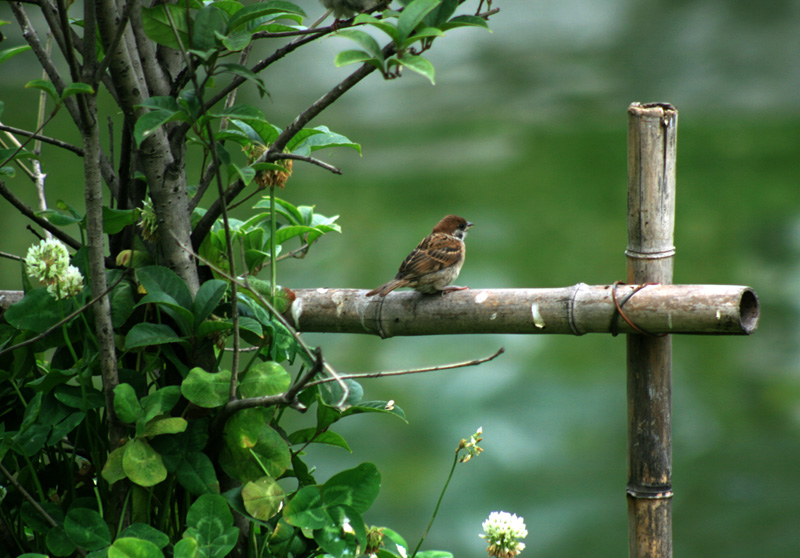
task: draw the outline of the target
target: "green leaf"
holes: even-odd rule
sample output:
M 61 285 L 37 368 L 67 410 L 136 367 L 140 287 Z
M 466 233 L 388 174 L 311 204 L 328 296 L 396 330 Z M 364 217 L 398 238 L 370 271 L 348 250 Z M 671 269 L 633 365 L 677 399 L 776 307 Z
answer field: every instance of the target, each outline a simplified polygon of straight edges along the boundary
M 328 555 L 340 558 L 357 558 L 362 552 L 367 542 L 365 525 L 361 515 L 351 508 L 344 506 L 329 507 L 327 511 L 332 520 L 321 529 L 314 532 L 314 539 Z
M 263 80 L 260 76 L 243 65 L 232 63 L 218 64 L 219 70 L 237 75 L 250 81 L 256 85 L 261 96 L 268 93 Z M 235 51 L 243 49 L 247 44 L 242 45 L 241 48 L 236 49 L 226 45 L 229 49 Z
M 64 523 L 64 528 L 67 535 L 74 544 L 79 547 L 90 551 L 99 549 L 109 545 L 111 542 L 111 533 L 107 525 L 100 514 L 95 510 L 84 508 L 73 508 L 67 513 Z
M 180 47 L 189 48 L 188 21 L 187 9 L 182 5 L 170 4 L 159 4 L 151 8 L 142 7 L 142 19 L 144 31 L 149 38 L 159 44 L 180 51 Z M 181 43 L 176 40 L 176 31 Z
M 430 550 L 426 551 L 421 551 L 416 554 L 416 557 L 421 558 L 453 558 L 453 554 L 449 552 L 445 551 L 435 550 Z
M 220 280 L 209 280 L 202 284 L 196 295 L 193 305 L 193 312 L 196 324 L 200 324 L 210 316 L 222 300 L 227 290 L 227 282 Z
M 101 474 L 103 478 L 110 485 L 127 477 L 123 467 L 123 459 L 125 451 L 125 446 L 122 446 L 113 450 L 109 455 L 103 467 Z
M 63 91 L 61 97 L 62 99 L 66 99 L 68 97 L 80 94 L 84 94 L 93 95 L 95 92 L 93 88 L 88 84 L 83 83 L 79 82 L 75 82 L 66 86 Z
M 142 416 L 142 408 L 134 389 L 130 384 L 124 383 L 120 383 L 114 389 L 114 409 L 119 419 L 125 423 L 135 423 L 137 419 Z
M 116 539 L 112 545 L 108 548 L 108 558 L 163 558 L 164 556 L 160 549 L 151 541 L 133 537 L 121 537 Z
M 304 129 L 303 132 L 311 131 L 315 133 L 304 136 L 300 134 L 290 142 L 289 147 L 290 151 L 297 154 L 308 155 L 309 153 L 320 149 L 332 147 L 347 147 L 357 150 L 361 155 L 361 148 L 360 144 L 353 142 L 346 137 L 337 133 L 331 131 L 325 126 L 319 126 L 312 129 Z M 311 225 L 311 221 L 304 221 L 304 224 Z
M 37 80 L 32 80 L 25 84 L 25 88 L 38 89 L 44 91 L 56 102 L 61 102 L 57 91 L 54 85 L 50 81 L 46 80 L 36 79 Z
M 112 319 L 115 328 L 121 328 L 132 314 L 135 306 L 133 286 L 127 281 L 122 281 L 116 285 L 109 295 Z M 109 274 L 109 283 L 114 283 L 111 274 Z
M 154 486 L 166 479 L 167 473 L 161 455 L 156 452 L 145 440 L 137 438 L 129 441 L 124 446 L 125 450 L 122 461 L 123 469 L 128 478 L 133 482 L 141 486 L 146 487 Z
M 198 548 L 198 555 L 213 558 L 226 556 L 232 550 L 236 543 L 239 530 L 233 526 L 233 516 L 226 501 L 222 496 L 214 494 L 207 494 L 199 496 L 187 513 L 186 521 L 188 528 L 184 535 L 196 540 Z
M 266 522 L 280 511 L 283 504 L 284 496 L 284 492 L 280 485 L 272 478 L 266 476 L 259 479 L 246 483 L 243 488 L 241 494 L 245 508 L 249 514 L 255 518 Z
M 164 124 L 173 121 L 190 121 L 190 117 L 182 110 L 171 112 L 163 110 L 158 110 L 143 114 L 137 121 L 134 128 L 134 137 L 138 146 Z
M 187 429 L 187 420 L 179 417 L 165 417 L 151 420 L 147 424 L 144 433 L 144 437 L 152 437 L 160 435 L 181 433 Z
M 397 30 L 397 35 L 395 42 L 398 46 L 404 44 L 406 40 L 430 11 L 437 7 L 441 2 L 441 0 L 415 0 L 407 5 L 398 19 Z
M 85 219 L 81 216 L 74 216 L 65 214 L 55 210 L 48 209 L 43 211 L 37 212 L 37 215 L 46 218 L 51 223 L 57 226 L 62 227 L 74 224 L 78 224 L 83 225 Z
M 220 463 L 227 474 L 243 482 L 259 479 L 266 474 L 276 478 L 291 466 L 291 453 L 285 440 L 269 424 L 272 417 L 272 410 L 263 408 L 250 408 L 239 411 L 228 420 L 223 431 L 223 448 L 220 458 Z
M 446 31 L 450 29 L 461 27 L 480 27 L 489 30 L 488 22 L 483 18 L 471 15 L 461 15 L 453 18 L 447 22 L 440 25 L 439 27 L 442 31 Z
M 371 15 L 367 14 L 359 14 L 354 21 L 354 25 L 363 24 L 368 24 L 379 29 L 388 35 L 393 41 L 397 42 L 397 28 L 394 23 L 387 19 L 378 19 Z
M 434 72 L 434 66 L 429 60 L 421 56 L 406 54 L 401 58 L 397 58 L 396 61 L 400 64 L 408 68 L 413 71 L 418 73 L 429 79 L 432 85 L 435 85 Z
M 293 445 L 313 443 L 325 444 L 343 448 L 352 454 L 352 451 L 345 439 L 337 433 L 332 431 L 318 432 L 317 428 L 311 427 L 293 432 L 289 437 L 289 442 Z
M 11 325 L 19 329 L 32 331 L 36 333 L 42 333 L 57 323 L 63 318 L 59 302 L 54 299 L 43 287 L 28 292 L 21 300 L 10 306 L 4 315 L 5 320 Z
M 120 232 L 127 226 L 137 224 L 141 211 L 139 208 L 126 210 L 115 209 L 103 206 L 103 232 L 106 234 L 115 234 Z
M 119 537 L 132 537 L 148 541 L 155 545 L 158 548 L 165 548 L 169 543 L 169 537 L 165 534 L 151 526 L 144 523 L 134 523 L 130 525 L 119 534 Z
M 166 386 L 142 398 L 140 402 L 144 412 L 144 420 L 149 421 L 159 415 L 169 413 L 178 402 L 180 398 L 180 391 L 178 386 Z
M 382 70 L 383 66 L 380 60 L 361 50 L 346 50 L 338 52 L 334 59 L 334 65 L 337 67 L 342 67 L 353 64 L 368 63 L 374 65 L 377 69 Z
M 220 489 L 219 482 L 216 475 L 213 463 L 205 453 L 198 451 L 187 453 L 174 462 L 174 472 L 177 480 L 183 487 L 191 493 L 197 495 L 215 493 L 219 493 Z M 165 465 L 167 465 L 169 458 L 164 456 Z
M 177 274 L 168 268 L 161 266 L 150 266 L 136 270 L 136 277 L 148 293 L 159 291 L 163 291 L 173 298 L 184 308 L 191 310 L 193 306 L 192 296 L 190 291 L 186 284 Z
M 281 365 L 274 361 L 262 362 L 259 361 L 254 363 L 241 379 L 239 385 L 239 393 L 241 398 L 247 398 L 277 395 L 285 392 L 289 387 L 291 383 L 291 376 Z
M 407 423 L 406 415 L 402 408 L 394 404 L 390 404 L 386 401 L 369 401 L 367 402 L 361 402 L 358 404 L 350 407 L 343 412 L 342 417 L 347 416 L 364 413 L 376 413 L 387 414 L 395 416 Z
M 373 463 L 363 463 L 355 468 L 340 472 L 329 479 L 322 487 L 323 499 L 328 507 L 339 505 L 349 506 L 361 513 L 367 511 L 379 493 L 381 481 L 381 475 Z
M 289 524 L 302 529 L 319 529 L 330 523 L 330 518 L 326 512 L 321 490 L 319 486 L 308 486 L 299 490 L 292 499 L 288 502 L 283 511 L 283 518 Z
M 290 17 L 294 15 L 305 17 L 305 13 L 298 7 L 290 2 L 268 1 L 268 2 L 253 4 L 245 7 L 237 11 L 235 15 L 229 20 L 229 28 L 232 30 L 242 26 L 251 22 L 261 23 L 282 17 Z
M 242 29 L 238 29 L 231 32 L 227 35 L 217 35 L 217 37 L 228 50 L 234 52 L 239 52 L 248 46 L 252 40 L 252 34 L 250 31 Z
M 162 291 L 154 291 L 149 293 L 138 302 L 137 306 L 144 306 L 148 304 L 155 304 L 175 321 L 182 334 L 188 336 L 193 332 L 195 324 L 194 317 L 191 311 L 191 307 L 187 308 L 182 306 L 170 295 Z
M 136 348 L 145 347 L 153 345 L 165 344 L 182 341 L 182 339 L 173 329 L 166 325 L 161 324 L 143 323 L 137 323 L 131 329 L 125 337 L 125 350 L 130 350 Z
M 196 367 L 191 369 L 186 377 L 181 384 L 181 393 L 190 401 L 196 405 L 206 408 L 215 408 L 221 406 L 228 402 L 231 378 L 231 371 L 225 370 L 215 373 L 207 372 L 201 368 Z
M 1 64 L 16 55 L 31 49 L 31 47 L 27 45 L 14 47 L 0 51 L 0 64 Z
M 335 36 L 349 39 L 354 41 L 367 51 L 372 57 L 383 61 L 383 55 L 381 47 L 378 43 L 372 36 L 365 32 L 357 29 L 345 29 L 337 32 Z
M 192 24 L 192 39 L 191 48 L 202 51 L 206 51 L 211 50 L 217 47 L 216 34 L 225 32 L 226 25 L 225 16 L 221 10 L 212 4 L 208 4 L 199 10 Z
M 195 538 L 185 536 L 175 544 L 173 558 L 198 558 L 198 556 L 203 556 L 198 554 L 198 543 Z
M 48 549 L 54 556 L 70 556 L 76 549 L 76 545 L 67 535 L 63 525 L 57 525 L 49 530 L 46 535 L 45 541 Z
M 428 13 L 424 19 L 424 22 L 427 27 L 439 27 L 452 16 L 458 6 L 459 2 L 458 0 L 442 0 L 442 2 L 435 8 Z

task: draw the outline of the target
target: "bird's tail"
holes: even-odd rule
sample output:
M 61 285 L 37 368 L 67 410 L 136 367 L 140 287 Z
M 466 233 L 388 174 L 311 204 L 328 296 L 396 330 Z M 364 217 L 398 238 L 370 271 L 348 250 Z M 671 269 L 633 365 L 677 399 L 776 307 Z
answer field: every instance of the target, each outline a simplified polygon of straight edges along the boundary
M 385 297 L 390 292 L 407 284 L 408 281 L 395 279 L 377 288 L 370 291 L 365 295 L 369 297 L 377 294 L 382 297 Z

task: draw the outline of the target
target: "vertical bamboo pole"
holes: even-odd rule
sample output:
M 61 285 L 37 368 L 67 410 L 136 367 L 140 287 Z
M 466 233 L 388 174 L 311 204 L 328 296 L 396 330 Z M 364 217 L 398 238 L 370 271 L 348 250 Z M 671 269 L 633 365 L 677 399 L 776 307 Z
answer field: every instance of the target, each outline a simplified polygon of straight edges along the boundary
M 627 336 L 628 460 L 628 479 L 629 557 L 634 558 L 672 558 L 671 413 L 671 338 L 632 334 Z M 669 104 L 645 104 L 634 103 L 629 106 L 628 153 L 628 220 L 627 279 L 632 285 L 653 282 L 667 284 L 672 283 L 674 250 L 673 241 L 675 202 L 675 170 L 677 135 L 677 110 Z

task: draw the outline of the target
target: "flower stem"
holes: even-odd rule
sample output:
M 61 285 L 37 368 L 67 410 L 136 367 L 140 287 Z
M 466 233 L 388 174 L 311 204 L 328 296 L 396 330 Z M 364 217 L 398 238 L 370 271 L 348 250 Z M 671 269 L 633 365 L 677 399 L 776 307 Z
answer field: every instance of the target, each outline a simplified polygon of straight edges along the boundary
M 431 518 L 425 530 L 410 557 L 411 558 L 415 558 L 424 540 L 428 534 L 432 526 L 437 515 L 445 493 L 453 476 L 457 463 L 458 465 L 459 452 L 457 450 L 448 476 L 439 497 Z

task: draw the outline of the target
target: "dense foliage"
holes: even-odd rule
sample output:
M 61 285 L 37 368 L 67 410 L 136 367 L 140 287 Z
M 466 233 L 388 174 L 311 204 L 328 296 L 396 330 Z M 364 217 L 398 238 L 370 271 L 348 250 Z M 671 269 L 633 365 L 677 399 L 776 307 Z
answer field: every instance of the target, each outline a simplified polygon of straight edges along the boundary
M 307 127 L 308 122 L 373 71 L 394 79 L 407 69 L 434 80 L 434 68 L 423 55 L 445 31 L 463 26 L 484 27 L 493 10 L 457 14 L 463 0 L 418 0 L 387 3 L 328 27 L 307 26 L 304 10 L 287 0 L 247 3 L 237 0 L 119 3 L 85 0 L 81 7 L 61 0 L 10 4 L 27 44 L 0 52 L 0 63 L 16 55 L 37 60 L 48 79 L 28 82 L 29 94 L 41 94 L 43 110 L 34 130 L 0 127 L 20 137 L 20 143 L 0 150 L 0 194 L 48 235 L 21 261 L 26 295 L 6 310 L 0 328 L 0 483 L 0 553 L 8 555 L 180 557 L 199 556 L 404 556 L 409 546 L 392 529 L 369 527 L 363 518 L 378 494 L 381 475 L 371 462 L 319 480 L 304 451 L 311 443 L 350 448 L 332 426 L 354 414 L 374 413 L 406 418 L 392 402 L 362 400 L 363 390 L 354 380 L 340 377 L 318 348 L 307 346 L 283 317 L 295 295 L 276 283 L 280 259 L 305 256 L 322 235 L 340 231 L 335 218 L 277 197 L 299 161 L 339 172 L 314 154 L 323 148 L 361 146 L 323 126 Z M 335 31 L 361 47 L 338 53 L 335 63 L 361 66 L 282 129 L 256 107 L 236 101 L 236 89 L 247 84 L 266 94 L 264 74 L 272 63 Z M 21 202 L 5 181 L 31 179 L 46 200 L 45 168 L 52 181 L 60 171 L 39 158 L 42 141 L 75 152 L 84 159 L 85 207 L 71 199 L 33 209 Z M 80 147 L 47 135 L 49 122 L 65 112 L 81 137 Z M 41 11 L 61 58 L 55 59 L 30 22 L 26 6 Z M 316 416 L 311 427 L 287 431 L 285 417 L 297 411 Z M 250 219 L 230 219 L 227 209 L 258 195 Z M 186 150 L 196 150 L 205 164 L 196 178 L 186 174 Z M 248 59 L 256 41 L 278 46 L 255 64 Z M 113 122 L 110 144 L 103 146 L 99 129 Z M 98 96 L 110 99 L 115 108 L 106 115 L 99 107 Z

